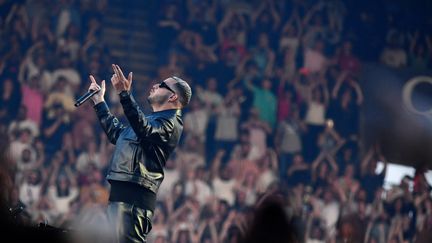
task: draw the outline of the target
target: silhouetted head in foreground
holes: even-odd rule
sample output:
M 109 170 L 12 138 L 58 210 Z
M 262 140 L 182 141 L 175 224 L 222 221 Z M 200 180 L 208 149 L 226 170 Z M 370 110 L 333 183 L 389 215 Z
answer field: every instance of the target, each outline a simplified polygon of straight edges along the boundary
M 9 149 L 6 133 L 0 129 L 0 137 L 4 138 L 0 142 L 0 228 L 3 234 L 2 235 L 3 239 L 8 239 L 7 242 L 54 242 L 58 243 L 71 242 L 70 234 L 63 232 L 63 230 L 48 226 L 39 226 L 31 224 L 23 223 L 18 219 L 22 210 L 15 208 L 11 208 L 11 201 L 13 186 L 13 179 L 14 175 L 12 169 L 14 162 L 8 155 Z
M 293 223 L 289 219 L 284 209 L 282 196 L 276 195 L 269 195 L 256 205 L 257 207 L 254 213 L 252 221 L 247 231 L 243 242 L 254 243 L 262 242 L 285 243 L 295 243 L 300 242 L 298 232 Z

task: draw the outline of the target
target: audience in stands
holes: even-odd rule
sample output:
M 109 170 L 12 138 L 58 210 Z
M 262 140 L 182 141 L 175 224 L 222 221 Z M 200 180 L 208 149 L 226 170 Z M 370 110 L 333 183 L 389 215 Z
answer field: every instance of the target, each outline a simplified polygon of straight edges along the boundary
M 431 67 L 432 34 L 424 31 L 406 31 L 391 23 L 370 27 L 377 22 L 374 10 L 357 9 L 348 1 L 215 1 L 164 1 L 157 2 L 153 15 L 161 66 L 153 76 L 156 80 L 172 75 L 188 76 L 196 93 L 184 115 L 185 128 L 180 146 L 166 164 L 165 179 L 161 186 L 149 242 L 258 242 L 271 236 L 282 242 L 427 242 L 432 225 L 432 209 L 431 188 L 424 176 L 425 169 L 418 169 L 414 178 L 405 177 L 400 184 L 387 192 L 383 187 L 386 169 L 377 175 L 377 162 L 388 163 L 379 146 L 364 147 L 360 132 L 360 119 L 364 100 L 360 75 L 363 62 L 373 61 L 391 68 L 412 67 L 422 69 Z M 107 202 L 109 185 L 104 177 L 113 148 L 100 133 L 90 102 L 77 109 L 73 107 L 74 98 L 86 90 L 88 73 L 106 78 L 111 56 L 102 36 L 108 1 L 88 1 L 84 0 L 54 1 L 47 5 L 34 1 L 7 1 L 0 2 L 0 35 L 4 41 L 0 46 L 0 130 L 8 134 L 13 186 L 8 198 L 10 207 L 23 205 L 20 222 L 46 222 L 56 227 L 104 231 L 106 219 L 104 208 Z M 117 95 L 111 94 L 107 101 L 118 104 Z M 114 109 L 116 114 L 121 116 L 121 109 Z M 380 36 L 370 33 L 380 30 Z M 147 94 L 135 94 L 144 99 Z

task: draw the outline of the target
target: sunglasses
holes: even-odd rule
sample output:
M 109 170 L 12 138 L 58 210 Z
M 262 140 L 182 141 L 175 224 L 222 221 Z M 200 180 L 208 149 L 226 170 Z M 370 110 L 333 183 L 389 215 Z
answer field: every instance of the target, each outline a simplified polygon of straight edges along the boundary
M 163 81 L 159 84 L 159 88 L 164 88 L 174 93 L 175 95 L 176 92 L 171 88 Z

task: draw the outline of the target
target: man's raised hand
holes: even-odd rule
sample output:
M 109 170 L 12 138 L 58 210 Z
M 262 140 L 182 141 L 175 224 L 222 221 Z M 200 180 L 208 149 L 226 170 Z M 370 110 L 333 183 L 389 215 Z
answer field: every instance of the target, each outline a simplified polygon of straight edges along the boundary
M 91 84 L 89 88 L 89 92 L 91 90 L 100 90 L 100 91 L 93 95 L 91 98 L 95 105 L 96 104 L 97 104 L 104 101 L 104 96 L 106 88 L 105 87 L 105 80 L 102 80 L 101 85 L 100 87 L 93 76 L 94 75 L 90 75 L 89 77 L 91 81 Z
M 121 69 L 118 65 L 112 64 L 112 66 L 114 73 L 111 79 L 111 82 L 118 93 L 122 92 L 123 91 L 130 91 L 132 82 L 132 72 L 129 73 L 128 78 L 125 77 Z

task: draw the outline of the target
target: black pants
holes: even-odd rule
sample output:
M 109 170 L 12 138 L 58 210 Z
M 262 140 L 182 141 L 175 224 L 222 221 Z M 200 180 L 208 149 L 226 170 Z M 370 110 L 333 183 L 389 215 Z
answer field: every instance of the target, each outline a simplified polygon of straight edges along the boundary
M 113 234 L 114 242 L 122 243 L 131 242 L 146 242 L 146 238 L 152 227 L 151 223 L 151 219 L 153 215 L 152 211 L 140 208 L 130 204 L 122 202 L 109 202 L 108 207 L 108 216 L 112 229 Z

